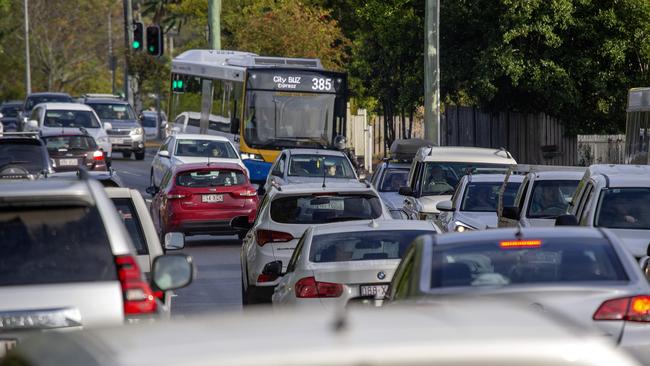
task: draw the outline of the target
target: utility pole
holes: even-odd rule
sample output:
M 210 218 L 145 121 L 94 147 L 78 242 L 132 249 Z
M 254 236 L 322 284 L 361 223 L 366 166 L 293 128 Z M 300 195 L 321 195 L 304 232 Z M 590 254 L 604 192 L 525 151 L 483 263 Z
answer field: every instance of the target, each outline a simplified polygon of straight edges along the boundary
M 425 68 L 424 66 L 425 74 L 425 118 L 424 123 L 425 139 L 439 146 L 440 142 L 440 81 L 439 58 L 439 22 L 440 0 L 426 0 L 425 25 Z
M 24 15 L 25 47 L 25 85 L 26 95 L 31 93 L 31 78 L 30 59 L 29 36 L 29 25 L 28 0 L 24 0 Z
M 211 49 L 217 50 L 221 50 L 220 33 L 220 24 L 221 4 L 221 0 L 209 0 L 208 15 L 209 36 L 210 44 Z
M 124 14 L 125 52 L 130 53 L 131 51 L 132 37 L 132 5 L 131 0 L 123 0 Z M 129 75 L 128 64 L 125 56 L 124 71 L 124 94 L 125 98 L 128 102 L 132 103 L 132 98 L 130 90 L 130 80 Z
M 116 65 L 115 58 L 113 54 L 112 33 L 112 12 L 109 7 L 108 16 L 108 59 L 109 67 L 111 74 L 112 87 L 111 92 L 114 96 L 116 93 L 116 84 L 115 73 Z

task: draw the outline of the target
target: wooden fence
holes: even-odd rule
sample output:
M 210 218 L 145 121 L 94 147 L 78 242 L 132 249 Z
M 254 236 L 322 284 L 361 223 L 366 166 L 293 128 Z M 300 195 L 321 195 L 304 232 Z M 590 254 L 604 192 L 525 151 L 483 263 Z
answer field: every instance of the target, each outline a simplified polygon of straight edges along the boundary
M 578 149 L 578 165 L 587 166 L 593 164 L 625 164 L 625 135 L 578 135 L 577 139 Z
M 574 165 L 578 164 L 577 153 L 577 136 L 567 136 L 563 125 L 556 119 L 543 114 L 527 114 L 510 112 L 492 113 L 487 113 L 471 107 L 446 106 L 441 117 L 441 146 L 472 146 L 498 148 L 503 147 L 507 149 L 519 163 L 554 165 Z

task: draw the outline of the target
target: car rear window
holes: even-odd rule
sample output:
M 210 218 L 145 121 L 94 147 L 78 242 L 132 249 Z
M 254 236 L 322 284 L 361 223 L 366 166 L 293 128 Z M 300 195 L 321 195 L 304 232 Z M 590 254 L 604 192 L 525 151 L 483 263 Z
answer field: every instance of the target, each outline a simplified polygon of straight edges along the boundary
M 69 135 L 67 136 L 54 136 L 44 137 L 43 139 L 45 142 L 48 150 L 57 150 L 61 149 L 70 150 L 85 150 L 83 151 L 98 149 L 94 139 L 90 136 L 74 135 Z
M 135 247 L 138 255 L 144 255 L 148 254 L 148 248 L 146 244 L 146 239 L 142 230 L 142 226 L 136 210 L 131 199 L 127 198 L 113 198 L 112 200 L 125 225 Z
M 502 286 L 523 284 L 548 283 L 595 282 L 628 281 L 627 276 L 613 247 L 605 239 L 589 238 L 566 238 L 568 239 L 539 240 L 533 239 L 493 242 L 470 242 L 448 245 L 439 245 L 434 249 L 431 282 L 431 288 L 465 286 Z
M 613 188 L 602 191 L 596 218 L 596 226 L 618 229 L 650 230 L 650 188 L 645 188 Z
M 9 117 L 14 118 L 12 117 L 17 117 L 19 112 L 22 108 L 22 106 L 18 105 L 9 105 L 1 107 L 0 111 L 3 115 L 5 117 Z
M 246 178 L 242 171 L 232 170 L 200 170 L 198 171 L 184 172 L 177 175 L 176 181 L 178 186 L 187 187 L 206 187 L 233 186 L 242 185 L 246 183 Z
M 413 240 L 420 235 L 435 233 L 433 231 L 415 230 L 382 230 L 380 231 L 370 231 L 339 233 L 319 235 L 315 236 L 312 240 L 310 251 L 309 260 L 316 263 L 392 259 L 400 259 L 406 251 Z
M 238 158 L 238 155 L 232 147 L 229 142 L 225 141 L 209 140 L 179 139 L 176 146 L 175 155 L 189 157 L 205 157 L 234 159 Z
M 0 207 L 0 286 L 25 285 L 117 280 L 117 274 L 109 241 L 97 208 L 74 205 L 60 205 L 55 207 Z
M 76 128 L 100 128 L 101 126 L 93 113 L 89 111 L 79 110 L 47 110 L 43 124 L 47 127 Z
M 44 152 L 42 145 L 40 143 L 32 142 L 19 142 L 21 141 L 12 142 L 11 139 L 5 139 L 4 141 L 0 140 L 0 176 L 3 175 L 4 170 L 15 167 L 21 167 L 27 170 L 31 173 L 37 173 L 46 168 L 46 164 L 43 158 Z M 9 171 L 8 175 L 13 175 Z
M 496 212 L 497 208 L 499 191 L 502 185 L 502 182 L 472 182 L 467 184 L 464 194 L 461 206 L 461 211 L 478 212 Z M 504 194 L 503 202 L 504 206 L 511 206 L 521 183 L 515 182 L 509 182 L 506 187 Z
M 379 218 L 382 213 L 382 208 L 380 200 L 377 196 L 369 195 L 313 195 L 301 195 L 280 197 L 271 202 L 270 212 L 272 220 L 279 223 L 290 224 L 315 224 L 332 222 L 371 219 Z
M 301 154 L 299 155 L 292 155 L 289 164 L 288 176 L 315 177 L 321 177 L 326 176 L 332 178 L 346 178 L 355 179 L 354 172 L 347 158 L 340 156 L 333 156 L 311 155 Z
M 407 181 L 409 173 L 409 169 L 387 169 L 384 175 L 379 191 L 384 192 L 398 192 L 400 188 L 408 185 Z

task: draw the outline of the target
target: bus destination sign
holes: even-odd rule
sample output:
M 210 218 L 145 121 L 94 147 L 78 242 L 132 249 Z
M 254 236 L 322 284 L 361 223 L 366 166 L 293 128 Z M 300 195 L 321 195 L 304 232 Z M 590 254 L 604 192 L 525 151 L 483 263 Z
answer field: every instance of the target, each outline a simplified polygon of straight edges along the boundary
M 282 91 L 311 92 L 330 93 L 335 93 L 338 91 L 343 91 L 345 87 L 345 78 L 344 74 L 330 73 L 315 73 L 282 71 L 268 72 L 250 71 L 248 78 L 248 89 L 260 89 Z

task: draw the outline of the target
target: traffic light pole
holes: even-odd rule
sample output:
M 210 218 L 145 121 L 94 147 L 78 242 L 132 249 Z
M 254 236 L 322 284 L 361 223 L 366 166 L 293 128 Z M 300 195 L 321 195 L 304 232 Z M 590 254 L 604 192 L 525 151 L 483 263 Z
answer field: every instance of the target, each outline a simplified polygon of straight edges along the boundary
M 31 93 L 31 78 L 30 59 L 29 36 L 29 21 L 28 4 L 28 0 L 24 0 L 24 15 L 25 47 L 25 85 L 26 95 Z
M 425 116 L 424 125 L 425 139 L 436 145 L 440 146 L 440 92 L 439 88 L 440 84 L 439 55 L 439 20 L 440 0 L 426 0 L 425 25 L 425 61 L 424 59 L 425 81 Z
M 220 26 L 221 4 L 221 0 L 209 0 L 208 15 L 209 35 L 210 45 L 211 49 L 219 50 L 221 49 L 220 34 Z
M 131 52 L 132 37 L 132 33 L 131 29 L 132 25 L 132 5 L 131 0 L 123 0 L 124 14 L 124 21 L 125 43 L 125 48 L 126 52 Z M 124 71 L 124 95 L 126 100 L 130 103 L 132 103 L 132 98 L 130 90 L 130 80 L 129 75 L 128 64 L 126 61 L 126 56 L 125 54 Z

